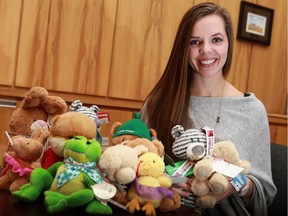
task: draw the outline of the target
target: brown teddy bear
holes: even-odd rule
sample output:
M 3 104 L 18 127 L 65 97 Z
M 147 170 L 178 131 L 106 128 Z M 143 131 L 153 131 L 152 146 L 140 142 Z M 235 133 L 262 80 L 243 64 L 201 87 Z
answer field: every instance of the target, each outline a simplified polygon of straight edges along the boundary
M 54 117 L 52 123 L 50 130 L 49 139 L 47 147 L 41 160 L 41 164 L 44 169 L 48 168 L 56 162 L 63 160 L 63 149 L 65 141 L 75 136 L 84 136 L 88 139 L 96 139 L 96 125 L 94 121 L 89 117 L 83 113 L 75 112 L 70 111 Z
M 65 112 L 67 108 L 66 102 L 60 97 L 56 96 L 51 96 L 45 88 L 39 86 L 35 86 L 30 89 L 27 93 L 22 101 L 20 106 L 15 109 L 10 118 L 9 128 L 9 134 L 12 136 L 17 135 L 21 135 L 25 136 L 30 137 L 39 141 L 44 145 L 46 141 L 49 134 L 49 122 L 53 117 L 55 115 L 60 114 Z M 10 151 L 11 145 L 8 146 L 6 151 Z
M 25 136 L 13 136 L 11 139 L 11 146 L 10 150 L 5 153 L 4 160 L 4 165 L 0 175 L 0 189 L 3 190 L 8 190 L 8 189 L 12 192 L 17 190 L 23 185 L 29 182 L 31 173 L 34 168 L 41 167 L 40 162 L 36 160 L 38 160 L 41 155 L 43 150 L 43 146 L 41 142 L 36 139 L 24 137 Z
M 66 112 L 67 106 L 66 102 L 60 97 L 56 96 L 51 96 L 45 88 L 38 86 L 36 86 L 31 88 L 24 98 L 20 106 L 12 113 L 10 123 L 10 131 L 14 133 L 29 136 L 31 135 L 31 125 L 37 120 L 42 120 L 48 123 L 51 118 L 56 115 Z

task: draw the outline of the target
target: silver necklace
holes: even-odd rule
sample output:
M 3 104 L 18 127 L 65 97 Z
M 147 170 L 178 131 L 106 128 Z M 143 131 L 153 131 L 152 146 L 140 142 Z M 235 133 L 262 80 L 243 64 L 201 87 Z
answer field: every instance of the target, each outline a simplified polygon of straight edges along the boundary
M 225 81 L 222 88 L 220 96 L 221 96 L 221 97 L 218 109 L 218 113 L 217 113 L 215 122 L 214 131 L 215 131 L 217 127 L 220 122 L 221 118 L 221 114 L 223 103 L 223 97 L 224 99 L 223 95 L 226 84 L 226 81 Z M 192 108 L 194 112 L 194 117 L 196 122 L 195 123 L 196 125 L 197 120 L 195 108 L 194 107 L 192 103 Z
M 221 91 L 221 98 L 218 110 L 218 112 L 215 125 L 214 129 L 215 131 L 218 123 L 219 125 L 220 121 L 222 108 L 223 102 L 223 97 L 224 99 L 223 94 L 226 83 L 226 81 L 225 81 Z

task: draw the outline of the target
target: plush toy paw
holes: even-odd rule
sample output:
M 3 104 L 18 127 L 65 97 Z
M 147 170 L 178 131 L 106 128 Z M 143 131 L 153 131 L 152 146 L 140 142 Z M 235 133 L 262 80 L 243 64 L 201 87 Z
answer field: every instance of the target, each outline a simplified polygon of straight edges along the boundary
M 215 172 L 209 180 L 208 185 L 210 189 L 211 190 L 216 193 L 219 194 L 223 193 L 227 190 L 229 183 L 226 176 L 223 175 L 219 173 Z
M 131 201 L 126 204 L 126 208 L 128 209 L 131 214 L 135 212 L 135 210 L 139 211 L 140 210 L 140 206 L 139 201 L 137 198 L 133 198 Z
M 62 211 L 66 209 L 72 208 L 84 205 L 93 201 L 94 197 L 93 191 L 90 189 L 83 189 L 69 195 L 65 195 L 61 193 L 53 191 L 46 191 L 44 192 L 45 198 L 45 203 L 47 207 L 47 211 L 51 213 L 61 212 Z M 95 212 L 98 213 L 100 212 Z
M 196 200 L 196 202 L 197 206 L 204 209 L 207 208 L 213 208 L 216 204 L 216 198 L 214 196 L 207 194 L 206 195 L 198 197 Z
M 153 202 L 149 202 L 149 201 L 140 209 L 145 212 L 146 216 L 156 216 L 156 213 Z
M 172 186 L 172 182 L 171 178 L 168 177 L 163 175 L 164 176 L 159 176 L 157 179 L 162 187 L 166 188 L 170 188 Z
M 30 183 L 23 185 L 19 190 L 12 192 L 12 195 L 18 199 L 24 202 L 28 202 L 28 203 L 36 201 L 41 193 L 41 189 L 40 191 L 39 188 L 31 185 Z
M 191 190 L 194 195 L 198 196 L 202 196 L 208 193 L 209 191 L 208 181 L 207 180 L 205 181 L 201 181 L 196 178 L 193 178 L 193 180 L 191 184 Z
M 193 172 L 194 176 L 200 180 L 201 181 L 203 181 L 209 178 L 212 174 L 214 172 L 213 167 L 213 159 L 211 158 L 204 158 L 196 163 L 194 167 Z
M 115 173 L 115 178 L 117 181 L 118 182 L 122 184 L 127 184 L 133 181 L 136 177 L 136 173 L 134 169 L 130 167 L 126 167 L 119 169 L 119 171 Z
M 173 195 L 173 199 L 171 199 L 168 197 L 163 198 L 161 201 L 160 206 L 159 204 L 158 210 L 162 212 L 167 212 L 175 210 L 181 207 L 181 199 L 180 195 L 176 192 L 174 192 Z
M 51 213 L 55 213 L 63 211 L 63 210 L 68 208 L 69 204 L 68 206 L 66 195 L 61 194 L 57 192 L 49 191 L 45 191 L 45 204 L 47 207 L 47 211 Z
M 86 208 L 86 213 L 89 214 L 100 214 L 111 215 L 113 211 L 112 211 L 111 207 L 110 207 L 107 205 L 102 204 L 98 201 L 97 200 L 93 200 L 91 203 L 90 202 Z

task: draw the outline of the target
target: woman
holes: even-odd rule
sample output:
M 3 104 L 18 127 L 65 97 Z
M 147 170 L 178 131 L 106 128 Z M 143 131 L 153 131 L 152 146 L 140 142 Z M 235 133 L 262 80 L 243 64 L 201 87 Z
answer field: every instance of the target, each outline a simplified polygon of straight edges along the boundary
M 178 29 L 170 57 L 162 77 L 148 96 L 141 111 L 142 118 L 150 128 L 156 129 L 158 136 L 165 146 L 166 153 L 171 157 L 176 159 L 171 150 L 172 143 L 171 128 L 178 123 L 186 128 L 200 128 L 206 126 L 214 128 L 216 141 L 230 140 L 235 144 L 241 159 L 250 161 L 252 168 L 251 172 L 247 175 L 247 184 L 240 190 L 240 194 L 230 185 L 226 193 L 220 196 L 215 196 L 219 202 L 214 208 L 202 210 L 204 215 L 267 215 L 267 206 L 271 204 L 276 194 L 276 188 L 272 180 L 270 156 L 270 136 L 267 115 L 264 105 L 253 93 L 242 93 L 226 80 L 232 60 L 234 38 L 231 18 L 227 10 L 213 3 L 203 3 L 190 8 L 183 17 Z M 179 191 L 184 201 L 188 194 Z M 189 193 L 189 184 L 185 188 Z

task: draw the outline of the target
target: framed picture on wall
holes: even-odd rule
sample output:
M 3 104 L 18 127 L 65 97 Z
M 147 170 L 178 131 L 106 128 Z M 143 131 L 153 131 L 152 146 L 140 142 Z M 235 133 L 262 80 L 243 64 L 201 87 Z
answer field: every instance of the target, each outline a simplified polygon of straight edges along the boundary
M 268 46 L 270 45 L 272 28 L 273 20 L 274 10 L 269 8 L 254 4 L 245 1 L 241 1 L 240 6 L 240 11 L 238 23 L 237 39 L 263 44 Z

